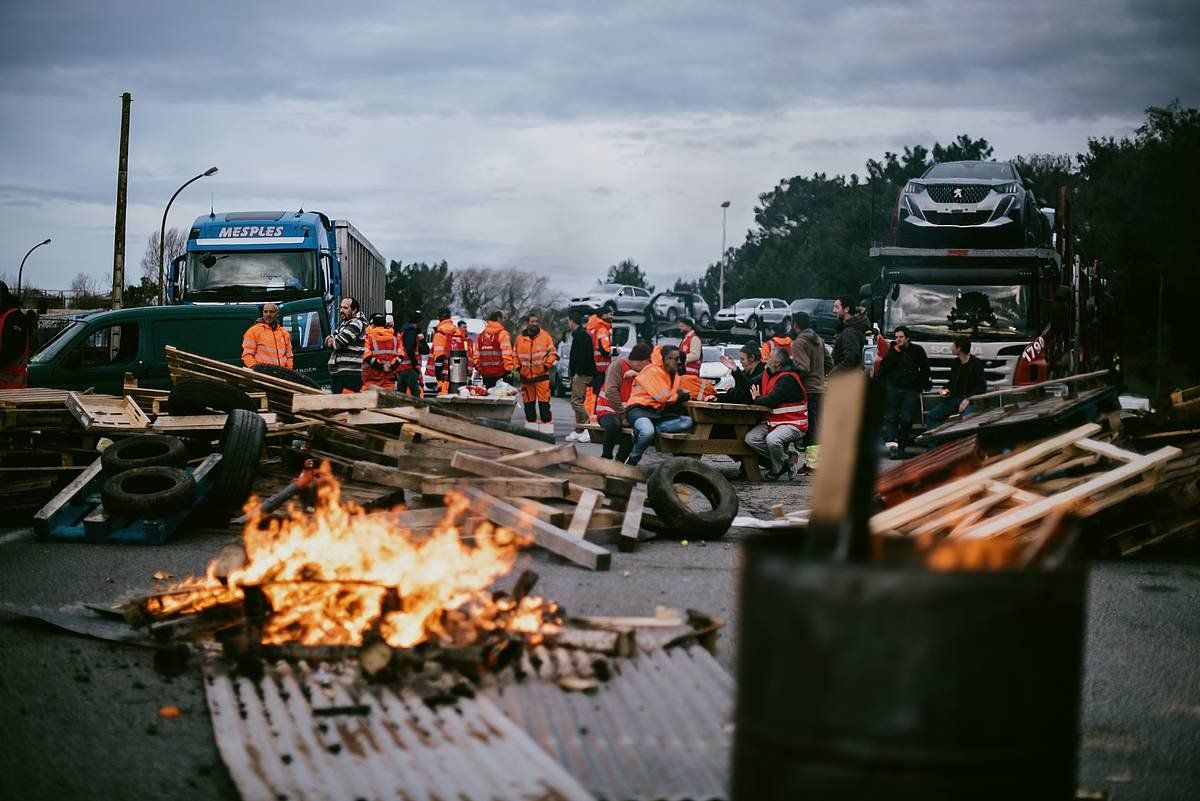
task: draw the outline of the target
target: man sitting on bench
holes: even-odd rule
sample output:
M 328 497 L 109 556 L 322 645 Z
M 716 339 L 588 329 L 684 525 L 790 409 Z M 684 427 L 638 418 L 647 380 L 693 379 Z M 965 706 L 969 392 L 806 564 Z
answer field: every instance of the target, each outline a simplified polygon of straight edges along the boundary
M 629 457 L 625 460 L 626 464 L 636 465 L 652 442 L 656 433 L 681 433 L 690 430 L 695 423 L 684 411 L 685 405 L 690 398 L 687 392 L 679 388 L 680 381 L 679 368 L 681 355 L 678 347 L 671 345 L 663 345 L 660 351 L 663 365 L 650 364 L 635 377 L 629 400 L 626 404 L 626 414 L 635 433 L 635 441 Z
M 632 448 L 632 438 L 623 438 L 622 429 L 628 423 L 625 413 L 625 405 L 631 395 L 635 378 L 650 362 L 651 351 L 649 345 L 641 343 L 633 346 L 627 357 L 617 358 L 606 370 L 601 391 L 596 400 L 595 412 L 598 423 L 603 430 L 602 458 L 613 459 L 613 448 L 617 448 L 616 460 L 624 462 L 628 458 Z

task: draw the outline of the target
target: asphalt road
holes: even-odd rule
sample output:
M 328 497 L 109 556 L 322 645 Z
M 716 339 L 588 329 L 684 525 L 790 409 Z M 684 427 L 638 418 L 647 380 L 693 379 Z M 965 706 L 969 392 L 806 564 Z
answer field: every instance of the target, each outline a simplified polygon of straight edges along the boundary
M 216 752 L 198 671 L 170 679 L 155 671 L 150 651 L 73 636 L 0 614 L 0 717 L 4 726 L 0 753 L 0 799 L 237 799 L 237 793 Z M 1112 799 L 1191 799 L 1200 797 L 1200 570 L 1200 552 L 1193 546 L 1157 554 L 1153 560 L 1094 563 L 1089 588 L 1079 786 L 1110 791 Z M 642 544 L 635 554 L 614 553 L 612 571 L 594 574 L 536 550 L 521 559 L 541 575 L 537 591 L 560 602 L 570 613 L 651 615 L 657 605 L 699 609 L 730 620 L 719 644 L 719 659 L 732 672 L 735 656 L 739 543 L 749 532 L 735 531 L 720 542 L 703 544 L 662 539 Z M 108 604 L 127 592 L 150 589 L 155 571 L 164 570 L 179 576 L 201 573 L 212 554 L 230 538 L 184 534 L 161 547 L 107 546 L 36 542 L 26 527 L 0 527 L 0 600 L 51 607 L 82 601 Z M 805 507 L 808 479 L 785 485 L 738 485 L 744 511 L 766 516 L 771 503 Z M 165 704 L 180 707 L 182 716 L 164 720 L 158 713 Z M 561 434 L 567 432 L 565 403 L 555 400 Z

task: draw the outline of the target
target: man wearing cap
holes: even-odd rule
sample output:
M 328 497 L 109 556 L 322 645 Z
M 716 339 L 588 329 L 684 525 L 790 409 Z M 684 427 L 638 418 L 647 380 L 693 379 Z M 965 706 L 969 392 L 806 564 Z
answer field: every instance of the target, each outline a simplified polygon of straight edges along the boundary
M 262 306 L 262 317 L 249 328 L 243 336 L 242 361 L 246 367 L 253 368 L 257 365 L 271 365 L 293 369 L 293 353 L 290 333 L 280 325 L 278 304 L 268 302 Z
M 451 318 L 450 308 L 443 307 L 438 313 L 439 322 L 435 328 L 432 341 L 429 363 L 433 369 L 433 374 L 439 386 L 439 394 L 446 394 L 449 390 L 449 366 L 452 340 L 457 340 L 460 336 L 459 330 Z
M 681 354 L 681 373 L 685 375 L 699 376 L 702 359 L 702 343 L 695 331 L 695 324 L 693 318 L 685 317 L 678 320 L 678 326 L 681 336 L 679 347 Z

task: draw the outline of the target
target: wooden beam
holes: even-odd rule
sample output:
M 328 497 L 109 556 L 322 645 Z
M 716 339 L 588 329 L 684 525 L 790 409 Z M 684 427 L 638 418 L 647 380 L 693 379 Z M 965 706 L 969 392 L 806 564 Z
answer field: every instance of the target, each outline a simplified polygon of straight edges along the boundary
M 512 497 L 561 498 L 567 494 L 567 481 L 542 477 L 537 479 L 493 477 L 485 478 L 457 477 L 426 477 L 417 489 L 423 494 L 441 495 L 460 490 L 468 486 L 480 489 L 489 494 L 501 497 Z
M 379 395 L 377 391 L 370 390 L 347 394 L 293 395 L 291 408 L 292 412 L 309 411 L 339 411 L 373 409 L 379 405 Z
M 575 457 L 571 462 L 581 468 L 603 475 L 608 475 L 626 479 L 637 482 L 645 482 L 649 476 L 649 471 L 644 468 L 632 465 L 628 465 L 612 459 L 606 459 L 582 452 L 573 444 L 569 446 L 575 451 Z
M 583 540 L 572 537 L 566 532 L 543 521 L 475 487 L 468 486 L 463 490 L 473 510 L 497 524 L 532 536 L 536 544 L 573 562 L 594 570 L 608 570 L 611 564 L 611 555 L 606 549 Z
M 569 443 L 518 452 L 505 455 L 495 460 L 498 463 L 508 464 L 530 470 L 534 470 L 574 461 L 576 457 L 576 450 L 573 444 Z
M 54 519 L 61 510 L 71 503 L 74 498 L 87 484 L 100 475 L 102 468 L 101 462 L 98 458 L 89 467 L 66 486 L 34 515 L 33 528 L 39 537 L 46 538 L 50 536 Z
M 603 495 L 599 492 L 594 490 L 586 490 L 579 501 L 567 529 L 568 534 L 575 537 L 582 538 L 588 528 L 593 512 L 603 499 Z
M 540 440 L 434 413 L 426 409 L 397 407 L 377 410 L 381 414 L 387 414 L 429 430 L 452 436 L 480 445 L 493 447 L 511 451 L 524 452 L 530 450 L 531 446 L 537 446 Z
M 420 491 L 421 483 L 428 478 L 426 474 L 389 467 L 366 461 L 355 461 L 353 465 L 352 477 L 356 480 L 387 486 Z
M 639 531 L 643 515 L 647 492 L 646 484 L 636 484 L 632 490 L 628 501 L 626 505 L 620 533 L 620 550 L 625 551 L 633 551 L 640 536 Z

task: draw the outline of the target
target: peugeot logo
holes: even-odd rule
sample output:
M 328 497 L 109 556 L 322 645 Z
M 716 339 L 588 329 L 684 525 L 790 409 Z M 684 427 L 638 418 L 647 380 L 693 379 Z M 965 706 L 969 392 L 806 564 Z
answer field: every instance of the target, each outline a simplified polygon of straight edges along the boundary
M 963 190 L 960 186 L 953 189 L 953 197 L 956 199 L 963 199 Z

